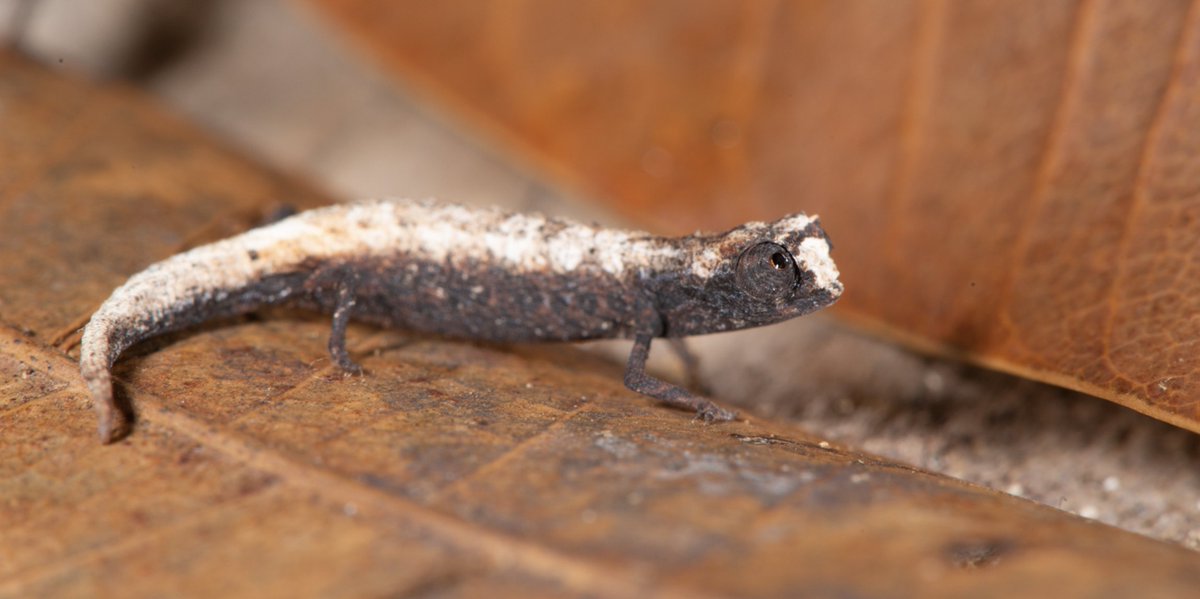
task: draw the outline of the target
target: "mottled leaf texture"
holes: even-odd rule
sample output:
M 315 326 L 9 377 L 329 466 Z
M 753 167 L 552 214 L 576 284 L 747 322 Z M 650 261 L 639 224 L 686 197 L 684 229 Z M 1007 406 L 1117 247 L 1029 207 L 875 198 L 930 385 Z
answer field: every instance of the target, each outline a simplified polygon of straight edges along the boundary
M 771 218 L 796 209 L 820 213 L 835 241 L 847 291 L 837 311 L 920 344 L 1015 373 L 1103 396 L 1177 425 L 1200 431 L 1200 58 L 1200 9 L 1186 0 L 1048 0 L 861 0 L 612 2 L 608 0 L 448 3 L 310 0 L 411 81 L 592 194 L 665 231 L 724 227 L 749 218 Z
M 250 226 L 280 200 L 302 208 L 324 201 L 317 194 L 238 158 L 132 91 L 85 85 L 0 53 L 0 395 L 0 596 L 254 596 L 298 597 L 427 596 L 539 597 L 748 596 L 960 597 L 1189 595 L 1200 586 L 1200 557 L 1189 551 L 1079 519 L 1058 511 L 823 442 L 799 430 L 751 421 L 709 426 L 622 388 L 619 367 L 562 346 L 502 348 L 355 327 L 351 350 L 368 370 L 364 376 L 344 378 L 325 356 L 328 319 L 284 310 L 231 320 L 143 344 L 117 364 L 118 387 L 140 414 L 132 436 L 112 446 L 101 445 L 75 360 L 75 333 L 91 311 L 130 273 L 195 243 Z

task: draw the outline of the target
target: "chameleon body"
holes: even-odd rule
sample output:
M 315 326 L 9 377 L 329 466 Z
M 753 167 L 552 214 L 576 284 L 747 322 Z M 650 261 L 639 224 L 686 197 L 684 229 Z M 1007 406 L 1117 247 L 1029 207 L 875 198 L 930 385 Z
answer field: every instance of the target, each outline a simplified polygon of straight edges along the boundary
M 100 439 L 109 443 L 127 431 L 127 420 L 114 404 L 110 369 L 123 351 L 143 339 L 267 305 L 289 303 L 334 314 L 329 347 L 333 358 L 345 371 L 359 371 L 344 347 L 348 319 L 460 338 L 498 342 L 565 341 L 623 337 L 636 340 L 624 375 L 626 386 L 674 405 L 693 409 L 706 420 L 728 420 L 735 414 L 645 373 L 644 366 L 652 337 L 679 337 L 761 326 L 796 317 L 832 304 L 843 291 L 827 238 L 816 218 L 795 214 L 770 223 L 752 222 L 723 233 L 667 238 L 640 232 L 595 227 L 535 214 L 515 214 L 422 200 L 377 200 L 310 210 L 257 229 L 170 257 L 131 277 L 104 302 L 83 331 L 80 364 L 98 415 Z

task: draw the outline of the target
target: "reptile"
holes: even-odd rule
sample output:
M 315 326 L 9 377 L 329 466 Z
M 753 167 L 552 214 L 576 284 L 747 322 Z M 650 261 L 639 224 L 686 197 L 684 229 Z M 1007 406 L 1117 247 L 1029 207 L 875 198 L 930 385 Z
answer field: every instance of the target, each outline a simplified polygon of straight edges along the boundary
M 378 325 L 488 342 L 574 341 L 604 338 L 633 338 L 623 381 L 628 388 L 677 407 L 692 409 L 705 421 L 732 420 L 737 414 L 645 372 L 645 364 L 652 340 L 730 331 L 780 322 L 832 305 L 843 291 L 829 241 L 817 218 L 795 213 L 772 222 L 750 222 L 720 234 L 701 233 L 676 238 L 588 225 L 557 218 L 422 200 L 382 199 L 313 209 L 165 259 L 132 276 L 99 307 L 82 332 L 80 366 L 97 414 L 100 440 L 107 444 L 129 433 L 129 419 L 114 403 L 111 369 L 122 352 L 142 340 L 218 318 L 246 313 L 264 306 L 286 303 L 333 314 L 328 348 L 333 361 L 347 373 L 362 373 L 346 349 L 346 327 L 351 318 Z

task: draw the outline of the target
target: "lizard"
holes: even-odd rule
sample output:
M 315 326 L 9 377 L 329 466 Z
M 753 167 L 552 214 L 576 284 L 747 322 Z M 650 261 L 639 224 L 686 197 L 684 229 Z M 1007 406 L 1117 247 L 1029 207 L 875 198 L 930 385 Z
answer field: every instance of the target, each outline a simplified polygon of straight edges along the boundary
M 146 338 L 284 302 L 333 314 L 328 349 L 334 363 L 347 373 L 363 372 L 345 348 L 348 320 L 486 342 L 574 341 L 605 338 L 633 338 L 623 381 L 628 388 L 673 406 L 690 409 L 706 422 L 732 420 L 737 414 L 645 372 L 652 338 L 677 338 L 773 324 L 829 306 L 843 294 L 838 270 L 829 253 L 833 248 L 817 217 L 796 213 L 772 222 L 751 222 L 718 234 L 700 232 L 678 238 L 582 224 L 565 219 L 425 200 L 381 199 L 317 208 L 163 259 L 129 278 L 92 315 L 81 336 L 80 368 L 97 414 L 100 440 L 108 444 L 129 433 L 129 420 L 114 402 L 111 368 L 123 351 Z

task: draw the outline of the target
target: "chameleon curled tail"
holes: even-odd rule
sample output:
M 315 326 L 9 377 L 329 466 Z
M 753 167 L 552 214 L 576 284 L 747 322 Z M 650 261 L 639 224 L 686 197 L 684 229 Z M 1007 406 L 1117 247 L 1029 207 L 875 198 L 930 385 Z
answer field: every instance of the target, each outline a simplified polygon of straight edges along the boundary
M 110 442 L 127 432 L 127 425 L 116 406 L 113 394 L 111 368 L 121 353 L 138 342 L 157 335 L 182 329 L 213 318 L 249 312 L 260 306 L 278 303 L 288 299 L 295 291 L 294 283 L 284 273 L 291 273 L 293 279 L 304 271 L 304 258 L 299 254 L 278 250 L 308 233 L 301 227 L 273 226 L 197 248 L 162 261 L 133 276 L 110 296 L 92 316 L 82 335 L 80 365 L 97 413 L 99 434 L 103 442 Z M 254 247 L 273 247 L 277 250 L 271 260 L 266 260 Z
M 321 266 L 347 256 L 376 254 L 394 244 L 398 231 L 382 231 L 370 225 L 384 215 L 383 207 L 426 206 L 429 202 L 373 202 L 312 210 L 248 232 L 170 257 L 132 276 L 103 303 L 85 327 L 81 343 L 81 373 L 87 383 L 98 418 L 99 437 L 107 444 L 127 432 L 127 425 L 115 403 L 110 370 L 121 353 L 141 340 L 192 326 L 216 318 L 250 312 L 263 306 L 285 302 L 305 293 L 306 285 Z

